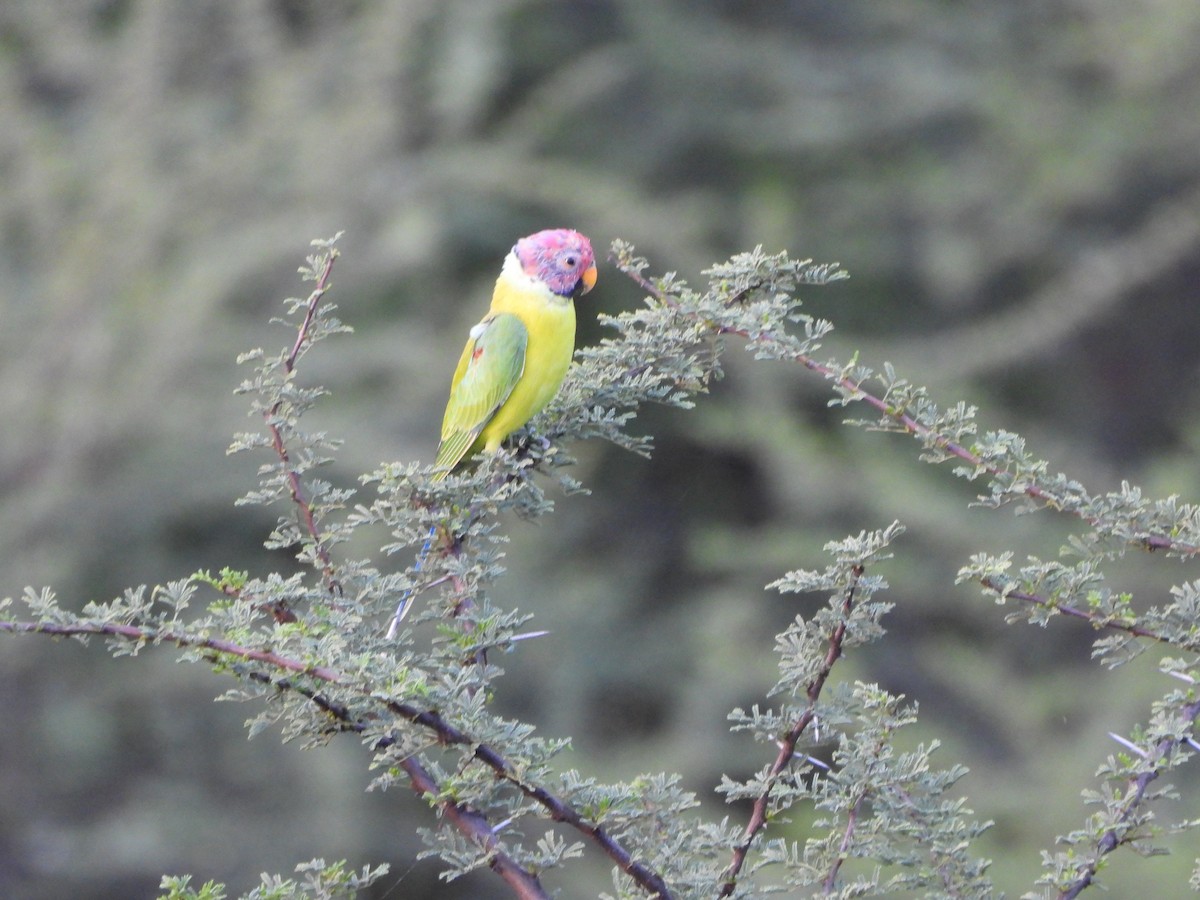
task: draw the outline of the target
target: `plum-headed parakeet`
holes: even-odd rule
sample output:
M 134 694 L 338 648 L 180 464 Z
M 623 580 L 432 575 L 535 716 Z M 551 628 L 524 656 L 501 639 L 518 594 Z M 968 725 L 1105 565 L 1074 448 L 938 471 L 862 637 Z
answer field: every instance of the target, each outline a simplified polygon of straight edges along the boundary
M 569 229 L 550 229 L 520 239 L 508 254 L 496 283 L 489 312 L 471 331 L 451 384 L 435 465 L 448 474 L 466 457 L 481 450 L 491 452 L 545 406 L 559 390 L 574 352 L 575 324 L 574 300 L 594 286 L 597 274 L 592 246 L 584 235 Z
M 573 355 L 575 334 L 574 299 L 592 289 L 598 276 L 592 247 L 586 236 L 569 229 L 550 229 L 520 239 L 506 257 L 486 316 L 472 328 L 455 372 L 445 413 L 435 462 L 441 479 L 474 452 L 495 452 L 503 441 L 544 407 L 558 392 Z M 409 608 L 410 592 L 403 594 L 387 633 L 392 639 Z M 430 550 L 433 530 L 418 557 L 418 570 Z

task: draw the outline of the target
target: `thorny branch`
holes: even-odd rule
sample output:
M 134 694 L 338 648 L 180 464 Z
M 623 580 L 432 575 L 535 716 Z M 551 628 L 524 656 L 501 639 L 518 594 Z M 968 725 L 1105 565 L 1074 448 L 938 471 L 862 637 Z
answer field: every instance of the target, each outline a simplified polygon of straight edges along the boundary
M 754 803 L 749 820 L 738 843 L 734 848 L 730 864 L 722 875 L 724 879 L 717 897 L 729 897 L 735 889 L 737 877 L 742 869 L 755 838 L 768 825 L 768 813 L 772 788 L 796 755 L 796 746 L 803 733 L 816 717 L 817 702 L 834 665 L 841 656 L 848 620 L 852 611 L 857 586 L 865 570 L 861 563 L 853 566 L 851 583 L 846 588 L 842 604 L 842 614 L 838 623 L 829 635 L 825 659 L 813 679 L 804 687 L 808 705 L 791 728 L 779 741 L 779 752 L 767 775 L 765 788 Z
M 522 867 L 507 854 L 498 849 L 498 841 L 495 833 L 484 815 L 462 804 L 448 798 L 438 801 L 438 807 L 460 832 L 489 851 L 489 867 L 512 888 L 516 896 L 522 900 L 549 900 L 551 895 L 542 887 L 536 875 Z M 437 797 L 442 789 L 416 756 L 407 756 L 398 763 L 408 776 L 413 789 L 420 797 Z
M 1188 739 L 1164 738 L 1155 744 L 1152 753 L 1147 756 L 1149 767 L 1133 779 L 1117 822 L 1102 835 L 1095 845 L 1095 856 L 1080 867 L 1078 877 L 1058 895 L 1061 900 L 1071 900 L 1092 884 L 1104 857 L 1124 842 L 1122 831 L 1143 801 L 1149 784 L 1159 776 L 1158 763 L 1168 757 L 1174 747 Z M 1150 629 L 1115 619 L 1110 616 L 1055 601 L 1049 597 L 1023 591 L 1009 589 L 996 578 L 984 577 L 979 582 L 987 589 L 1003 597 L 1015 599 L 1028 604 L 1053 609 L 1061 614 L 1086 620 L 1097 628 L 1107 628 L 1125 632 L 1132 636 L 1169 644 L 1179 643 Z M 1184 706 L 1181 710 L 1181 718 L 1193 724 L 1200 715 L 1200 699 Z
M 846 859 L 858 825 L 858 819 L 861 808 L 868 796 L 863 791 L 849 810 L 842 840 L 839 845 L 838 853 L 821 887 L 826 894 L 832 894 L 836 887 L 838 875 Z
M 1125 826 L 1141 806 L 1150 784 L 1159 777 L 1162 762 L 1167 759 L 1178 745 L 1188 741 L 1187 737 L 1180 739 L 1165 737 L 1156 743 L 1147 758 L 1147 767 L 1131 780 L 1130 788 L 1116 822 L 1104 832 L 1096 843 L 1094 856 L 1078 869 L 1077 879 L 1058 894 L 1059 900 L 1073 900 L 1085 889 L 1091 886 L 1105 856 L 1126 842 Z M 1200 716 L 1200 700 L 1194 700 L 1180 709 L 1181 719 L 1193 725 Z
M 752 334 L 745 329 L 709 322 L 714 333 L 736 335 L 776 349 L 781 359 L 789 359 L 823 376 L 856 399 L 860 400 L 897 424 L 905 433 L 925 441 L 930 445 L 967 463 L 973 468 L 998 478 L 1005 474 L 1003 469 L 916 419 L 904 410 L 863 389 L 859 383 L 811 357 L 788 349 L 777 337 L 768 332 Z M 1180 541 L 1167 534 L 1148 533 L 1124 537 L 1127 541 L 1148 550 L 1169 550 L 1188 556 L 1200 554 L 1200 546 Z M 638 271 L 624 266 L 614 258 L 617 267 L 640 287 L 663 304 L 675 309 L 681 307 L 677 300 L 664 292 Z M 1024 495 L 1050 509 L 1064 509 L 1058 496 L 1032 479 L 1023 488 Z M 1094 527 L 1102 524 L 1100 519 L 1068 506 L 1066 510 Z
M 273 448 L 280 460 L 287 477 L 290 495 L 303 525 L 312 539 L 314 551 L 320 563 L 326 586 L 330 593 L 339 596 L 343 591 L 335 575 L 334 564 L 317 525 L 313 509 L 307 497 L 299 474 L 292 465 L 290 455 L 276 421 L 284 400 L 280 399 L 262 414 L 270 434 Z M 293 374 L 296 362 L 307 338 L 317 307 L 329 288 L 329 279 L 335 261 L 339 254 L 336 248 L 329 247 L 325 264 L 308 299 L 305 316 L 298 329 L 297 336 L 291 351 L 283 364 L 289 377 Z
M 1148 628 L 1117 619 L 1110 615 L 1084 609 L 1054 600 L 1046 596 L 1018 590 L 1010 589 L 998 579 L 991 577 L 984 577 L 978 580 L 984 588 L 1006 599 L 1010 598 L 1032 605 L 1054 610 L 1063 615 L 1087 621 L 1097 628 L 1106 628 L 1125 632 L 1129 635 L 1175 646 L 1180 646 L 1180 642 Z M 1188 649 L 1198 649 L 1192 645 L 1184 645 Z
M 746 330 L 714 323 L 713 330 L 721 334 L 733 334 L 765 344 L 774 345 L 781 358 L 790 359 L 825 377 L 851 396 L 866 403 L 898 425 L 905 432 L 995 478 L 1005 475 L 1003 469 L 916 419 L 904 410 L 863 389 L 859 383 L 809 356 L 790 351 L 771 334 L 750 334 Z M 1104 857 L 1123 843 L 1122 829 L 1142 803 L 1149 785 L 1160 773 L 1156 765 L 1134 778 L 1119 821 L 1097 841 L 1095 857 L 1079 870 L 1079 877 L 1059 895 L 1060 900 L 1072 900 L 1091 885 Z M 1030 593 L 1006 589 L 997 581 L 985 577 L 981 582 L 986 589 L 1023 602 L 1053 608 L 1062 614 L 1086 620 L 1096 627 L 1124 631 L 1132 636 L 1161 642 L 1176 643 L 1150 629 Z M 729 896 L 754 836 L 764 825 L 768 797 L 766 792 L 756 803 L 742 840 L 736 847 L 720 896 Z M 1185 555 L 1200 555 L 1200 548 L 1166 534 L 1147 533 L 1121 536 L 1127 541 L 1148 550 L 1170 550 Z M 780 754 L 771 770 L 772 781 L 794 753 L 795 739 L 807 723 L 807 711 L 782 742 Z M 1048 508 L 1064 510 L 1059 497 L 1033 479 L 1022 488 L 1026 496 Z M 621 266 L 617 266 L 644 290 L 665 305 L 678 308 L 678 302 L 635 270 Z M 1153 760 L 1163 760 L 1179 741 L 1167 738 L 1154 745 Z M 1065 507 L 1091 527 L 1102 526 L 1100 519 L 1077 508 Z M 1200 701 L 1195 701 L 1182 709 L 1186 721 L 1193 722 L 1200 716 Z M 831 635 L 830 650 L 823 673 L 836 657 L 835 636 Z
M 334 669 L 313 665 L 268 651 L 244 646 L 225 640 L 113 623 L 78 623 L 0 622 L 0 632 L 39 633 L 63 637 L 108 635 L 144 644 L 162 643 L 212 652 L 205 655 L 210 661 L 245 660 L 353 690 L 381 705 L 395 715 L 431 731 L 442 745 L 471 746 L 473 757 L 545 809 L 551 820 L 566 824 L 585 835 L 626 874 L 654 898 L 669 900 L 674 896 L 661 876 L 638 861 L 601 826 L 589 821 L 568 802 L 537 785 L 526 782 L 515 767 L 503 754 L 446 721 L 439 713 L 392 699 L 349 682 Z M 241 671 L 248 679 L 300 694 L 319 707 L 347 731 L 362 732 L 369 728 L 366 718 L 355 718 L 347 708 L 331 701 L 318 690 L 288 678 L 275 678 L 260 671 Z M 447 800 L 440 805 L 461 833 L 475 841 L 485 828 L 492 842 L 496 838 L 482 814 L 463 805 L 446 808 Z M 511 858 L 491 865 L 515 889 L 542 890 L 535 876 L 519 867 Z M 437 796 L 440 792 L 431 777 L 403 766 L 415 790 L 424 795 Z M 394 741 L 385 737 L 375 744 L 377 750 L 384 749 Z M 517 893 L 522 897 L 544 897 L 544 893 Z M 418 786 L 427 779 L 432 786 L 428 789 Z

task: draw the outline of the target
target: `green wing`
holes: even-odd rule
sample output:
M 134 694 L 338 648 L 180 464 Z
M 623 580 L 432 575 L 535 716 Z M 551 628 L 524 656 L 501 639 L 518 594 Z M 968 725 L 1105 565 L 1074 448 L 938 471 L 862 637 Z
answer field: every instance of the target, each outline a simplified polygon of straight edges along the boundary
M 483 429 L 507 399 L 520 379 L 524 370 L 528 333 L 523 323 L 514 315 L 504 313 L 487 317 L 473 328 L 452 382 L 451 392 L 443 420 L 441 438 L 435 461 L 437 467 L 450 471 L 468 454 Z

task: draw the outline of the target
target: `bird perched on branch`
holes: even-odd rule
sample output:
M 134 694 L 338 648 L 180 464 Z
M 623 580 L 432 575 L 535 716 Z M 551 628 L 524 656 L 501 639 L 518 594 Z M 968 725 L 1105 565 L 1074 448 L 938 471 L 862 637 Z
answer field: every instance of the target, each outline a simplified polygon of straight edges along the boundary
M 435 462 L 442 479 L 470 456 L 481 451 L 494 453 L 508 436 L 523 426 L 557 394 L 573 356 L 575 333 L 574 299 L 590 291 L 598 277 L 593 250 L 587 237 L 569 229 L 548 229 L 518 240 L 506 258 L 496 283 L 489 312 L 472 328 L 452 380 Z M 409 606 L 407 593 L 401 600 L 387 635 L 393 638 Z M 418 570 L 428 554 L 433 535 L 432 530 L 418 557 Z
M 557 394 L 573 355 L 575 334 L 574 299 L 592 289 L 598 276 L 590 240 L 576 231 L 552 228 L 518 240 L 506 258 L 495 287 L 489 312 L 471 331 L 452 380 L 435 465 L 448 474 L 465 458 L 480 451 L 495 452 L 504 440 L 542 409 Z

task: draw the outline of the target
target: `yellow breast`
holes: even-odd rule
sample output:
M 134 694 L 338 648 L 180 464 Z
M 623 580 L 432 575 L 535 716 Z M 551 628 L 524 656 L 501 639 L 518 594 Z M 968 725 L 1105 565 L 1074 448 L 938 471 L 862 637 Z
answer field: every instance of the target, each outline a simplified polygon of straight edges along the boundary
M 523 272 L 515 254 L 509 254 L 494 290 L 490 313 L 511 313 L 521 320 L 528 332 L 524 372 L 512 393 L 481 432 L 484 449 L 493 453 L 508 435 L 521 427 L 553 398 L 559 389 L 573 356 L 576 320 L 573 298 L 556 295 L 539 281 Z

